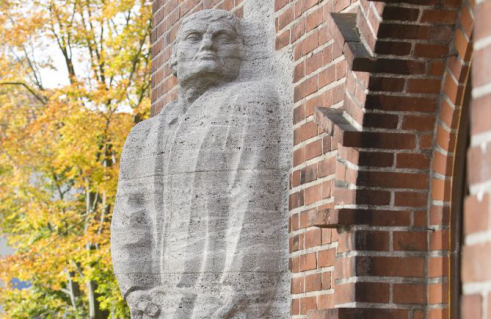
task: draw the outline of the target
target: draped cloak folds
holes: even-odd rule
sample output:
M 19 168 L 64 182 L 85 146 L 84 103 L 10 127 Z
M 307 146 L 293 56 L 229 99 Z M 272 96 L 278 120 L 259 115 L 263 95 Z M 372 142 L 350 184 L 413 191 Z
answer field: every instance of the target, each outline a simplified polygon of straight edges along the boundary
M 167 104 L 159 115 L 136 125 L 128 136 L 121 158 L 121 168 L 111 232 L 111 243 L 114 268 L 123 297 L 136 290 L 146 290 L 161 309 L 160 318 L 170 319 L 225 318 L 287 318 L 289 309 L 289 292 L 287 216 L 283 202 L 283 183 L 289 167 L 280 167 L 281 131 L 278 96 L 271 83 L 264 81 L 234 82 L 207 91 L 185 110 L 179 101 Z

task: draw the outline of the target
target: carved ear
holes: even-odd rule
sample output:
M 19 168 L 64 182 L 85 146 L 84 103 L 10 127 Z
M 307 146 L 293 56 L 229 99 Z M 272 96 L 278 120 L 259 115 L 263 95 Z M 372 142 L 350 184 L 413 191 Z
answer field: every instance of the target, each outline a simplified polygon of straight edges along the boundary
M 169 61 L 170 65 L 172 71 L 174 76 L 177 76 L 177 51 L 176 46 L 177 48 L 177 43 L 175 43 L 173 47 L 171 56 Z

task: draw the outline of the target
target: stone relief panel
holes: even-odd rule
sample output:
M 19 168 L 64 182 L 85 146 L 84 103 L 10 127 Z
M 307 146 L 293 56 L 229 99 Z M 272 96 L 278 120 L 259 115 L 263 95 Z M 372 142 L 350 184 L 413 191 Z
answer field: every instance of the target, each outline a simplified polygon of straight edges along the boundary
M 274 54 L 274 15 L 271 1 L 249 1 L 245 6 L 246 19 L 241 20 L 224 10 L 204 10 L 185 18 L 178 33 L 172 60 L 173 69 L 179 83 L 179 99 L 166 105 L 158 115 L 135 126 L 128 137 L 122 155 L 117 197 L 113 219 L 111 244 L 114 267 L 121 291 L 131 310 L 132 318 L 188 319 L 193 318 L 289 318 L 290 300 L 289 296 L 287 183 L 290 166 L 292 96 L 289 57 Z

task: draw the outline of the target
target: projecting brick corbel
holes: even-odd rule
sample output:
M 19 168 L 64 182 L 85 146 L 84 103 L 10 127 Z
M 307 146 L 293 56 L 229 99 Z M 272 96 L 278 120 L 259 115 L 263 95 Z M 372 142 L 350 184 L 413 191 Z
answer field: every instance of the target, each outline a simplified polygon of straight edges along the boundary
M 346 132 L 357 132 L 356 128 L 351 124 L 346 116 L 346 112 L 341 109 L 334 109 L 322 107 L 317 107 L 315 110 L 315 122 L 327 133 L 332 136 L 334 136 L 338 133 L 343 134 Z
M 352 125 L 348 119 L 349 115 L 342 109 L 334 109 L 322 107 L 317 107 L 315 110 L 314 119 L 317 125 L 341 144 L 346 147 L 356 147 L 394 149 L 411 149 L 415 147 L 414 135 L 407 133 L 366 132 L 359 131 Z
M 360 12 L 356 13 L 331 13 L 328 22 L 330 31 L 335 43 L 342 51 L 351 69 L 355 71 L 365 64 L 370 62 L 372 58 L 372 53 L 370 52 L 362 41 L 361 35 L 357 26 L 357 21 L 359 21 Z
M 424 62 L 404 59 L 397 59 L 377 58 L 360 31 L 366 23 L 365 18 L 359 10 L 358 13 L 331 13 L 329 23 L 331 34 L 335 41 L 335 43 L 342 51 L 349 66 L 352 71 L 375 73 L 383 73 L 403 75 L 408 75 L 425 74 L 426 66 Z
M 322 107 L 316 107 L 314 115 L 314 120 L 318 126 L 331 136 L 333 137 L 334 141 L 344 146 L 355 146 L 362 139 L 361 132 L 356 129 L 354 125 L 352 125 L 348 119 L 350 116 L 342 109 L 334 109 Z

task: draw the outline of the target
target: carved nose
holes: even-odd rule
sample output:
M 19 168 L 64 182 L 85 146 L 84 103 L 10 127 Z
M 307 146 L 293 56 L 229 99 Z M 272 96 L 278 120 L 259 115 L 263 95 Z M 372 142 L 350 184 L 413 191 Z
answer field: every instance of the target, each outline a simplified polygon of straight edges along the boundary
M 211 37 L 206 36 L 204 37 L 203 37 L 200 49 L 201 51 L 204 50 L 212 50 L 214 49 L 214 45 L 212 40 Z

